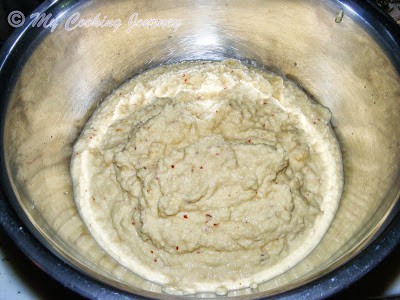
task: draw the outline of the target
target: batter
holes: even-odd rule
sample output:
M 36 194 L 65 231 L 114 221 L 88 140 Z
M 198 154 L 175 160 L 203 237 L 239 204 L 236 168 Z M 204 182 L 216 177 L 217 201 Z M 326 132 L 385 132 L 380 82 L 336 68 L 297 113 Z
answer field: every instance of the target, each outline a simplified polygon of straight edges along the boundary
M 294 84 L 278 76 L 245 66 L 234 59 L 220 62 L 188 62 L 160 67 L 141 74 L 112 93 L 98 108 L 85 127 L 74 148 L 71 170 L 76 201 L 79 211 L 89 230 L 100 246 L 122 265 L 145 278 L 164 285 L 167 293 L 185 294 L 206 291 L 222 294 L 229 290 L 253 286 L 285 272 L 307 256 L 321 240 L 333 219 L 339 203 L 343 184 L 341 155 L 337 141 L 329 124 L 332 115 L 328 109 L 312 101 Z

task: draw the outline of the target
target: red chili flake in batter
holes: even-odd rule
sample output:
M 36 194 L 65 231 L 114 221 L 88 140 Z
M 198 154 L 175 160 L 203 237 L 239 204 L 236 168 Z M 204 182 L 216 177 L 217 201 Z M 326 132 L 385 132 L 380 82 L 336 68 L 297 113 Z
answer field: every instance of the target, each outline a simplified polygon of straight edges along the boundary
M 173 165 L 171 165 L 171 168 L 175 168 L 175 166 Z
M 214 223 L 214 225 L 216 228 L 219 224 L 220 223 Z
M 186 214 L 182 216 L 185 218 L 186 220 L 188 217 Z
M 154 251 L 153 250 L 150 251 L 153 255 Z
M 176 248 L 177 252 L 179 249 L 179 247 L 177 245 Z
M 154 259 L 154 262 L 157 262 L 157 259 Z
M 200 169 L 203 169 L 203 166 L 201 166 Z
M 251 143 L 251 139 L 250 140 L 249 138 L 248 143 Z

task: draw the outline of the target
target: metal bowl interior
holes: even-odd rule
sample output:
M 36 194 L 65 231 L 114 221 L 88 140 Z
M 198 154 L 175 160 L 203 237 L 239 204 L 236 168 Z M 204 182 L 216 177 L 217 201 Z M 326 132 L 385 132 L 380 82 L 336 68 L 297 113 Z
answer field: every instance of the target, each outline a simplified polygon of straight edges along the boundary
M 296 82 L 314 99 L 329 108 L 333 114 L 332 124 L 341 146 L 344 165 L 345 187 L 339 210 L 331 227 L 318 247 L 302 262 L 292 269 L 270 281 L 260 284 L 257 290 L 246 289 L 229 292 L 228 296 L 255 298 L 282 293 L 320 278 L 349 261 L 377 237 L 393 214 L 399 196 L 400 180 L 400 100 L 399 49 L 381 38 L 376 28 L 382 24 L 373 24 L 364 18 L 361 8 L 352 2 L 326 1 L 281 1 L 277 0 L 205 1 L 96 0 L 92 1 L 56 1 L 46 3 L 40 9 L 59 17 L 60 26 L 53 30 L 27 26 L 20 32 L 19 51 L 9 47 L 8 60 L 13 59 L 18 67 L 11 70 L 2 69 L 8 80 L 2 96 L 8 103 L 4 110 L 3 147 L 6 176 L 5 185 L 10 187 L 8 195 L 14 208 L 37 238 L 61 259 L 95 280 L 134 294 L 160 298 L 168 298 L 159 285 L 145 280 L 121 267 L 97 245 L 86 229 L 75 207 L 69 171 L 72 147 L 87 120 L 100 101 L 115 88 L 140 72 L 158 65 L 186 60 L 220 60 L 226 58 L 236 58 L 278 73 Z M 111 28 L 79 28 L 69 31 L 63 25 L 76 11 L 81 19 L 93 18 L 99 13 L 109 19 L 122 19 L 122 27 L 115 31 Z M 180 28 L 135 28 L 128 34 L 128 21 L 135 11 L 140 19 L 182 19 Z M 341 10 L 345 13 L 341 21 L 336 18 Z

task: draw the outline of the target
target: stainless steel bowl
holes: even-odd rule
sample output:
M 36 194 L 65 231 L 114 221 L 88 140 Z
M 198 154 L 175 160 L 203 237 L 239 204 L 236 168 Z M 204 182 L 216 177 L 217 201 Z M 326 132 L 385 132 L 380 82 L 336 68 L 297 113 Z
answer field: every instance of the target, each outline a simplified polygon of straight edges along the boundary
M 2 180 L 1 223 L 23 251 L 63 284 L 89 297 L 130 297 L 135 294 L 149 297 L 168 298 L 159 285 L 145 280 L 121 267 L 99 247 L 87 231 L 77 212 L 73 199 L 69 171 L 72 146 L 94 108 L 107 94 L 134 75 L 157 65 L 185 60 L 236 58 L 279 73 L 295 81 L 317 101 L 330 108 L 333 114 L 333 126 L 342 148 L 344 163 L 345 187 L 340 207 L 333 224 L 321 243 L 303 262 L 284 274 L 259 286 L 258 290 L 246 289 L 230 292 L 228 296 L 240 296 L 245 299 L 277 295 L 296 298 L 323 297 L 336 292 L 370 270 L 393 248 L 400 238 L 399 206 L 400 170 L 400 29 L 371 4 L 357 1 L 277 0 L 232 0 L 176 1 L 139 0 L 89 1 L 66 0 L 45 2 L 35 12 L 52 14 L 52 18 L 58 17 L 60 25 L 51 33 L 51 27 L 33 26 L 31 18 L 8 42 L 1 52 L 0 91 L 2 101 L 2 153 L 1 158 Z M 98 14 L 109 19 L 121 19 L 122 27 L 115 31 L 111 28 L 83 28 L 67 31 L 63 24 L 77 11 L 80 19 L 94 18 Z M 128 20 L 136 11 L 139 19 L 182 19 L 180 28 L 135 28 L 127 34 Z

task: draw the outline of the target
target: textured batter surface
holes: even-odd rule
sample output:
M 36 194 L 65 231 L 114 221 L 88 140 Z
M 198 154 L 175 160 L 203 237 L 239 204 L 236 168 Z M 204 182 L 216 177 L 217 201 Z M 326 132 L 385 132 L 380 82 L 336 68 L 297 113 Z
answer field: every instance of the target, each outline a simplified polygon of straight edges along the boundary
M 332 220 L 339 202 L 342 188 L 342 167 L 339 147 L 329 125 L 331 115 L 328 109 L 313 102 L 295 85 L 277 76 L 244 66 L 238 62 L 229 60 L 221 62 L 194 62 L 161 67 L 142 74 L 115 91 L 95 112 L 75 146 L 71 169 L 77 206 L 90 231 L 99 244 L 122 265 L 148 279 L 165 285 L 165 291 L 173 293 L 193 293 L 197 291 L 215 291 L 222 293 L 227 290 L 252 286 L 282 273 L 299 262 L 319 243 Z

